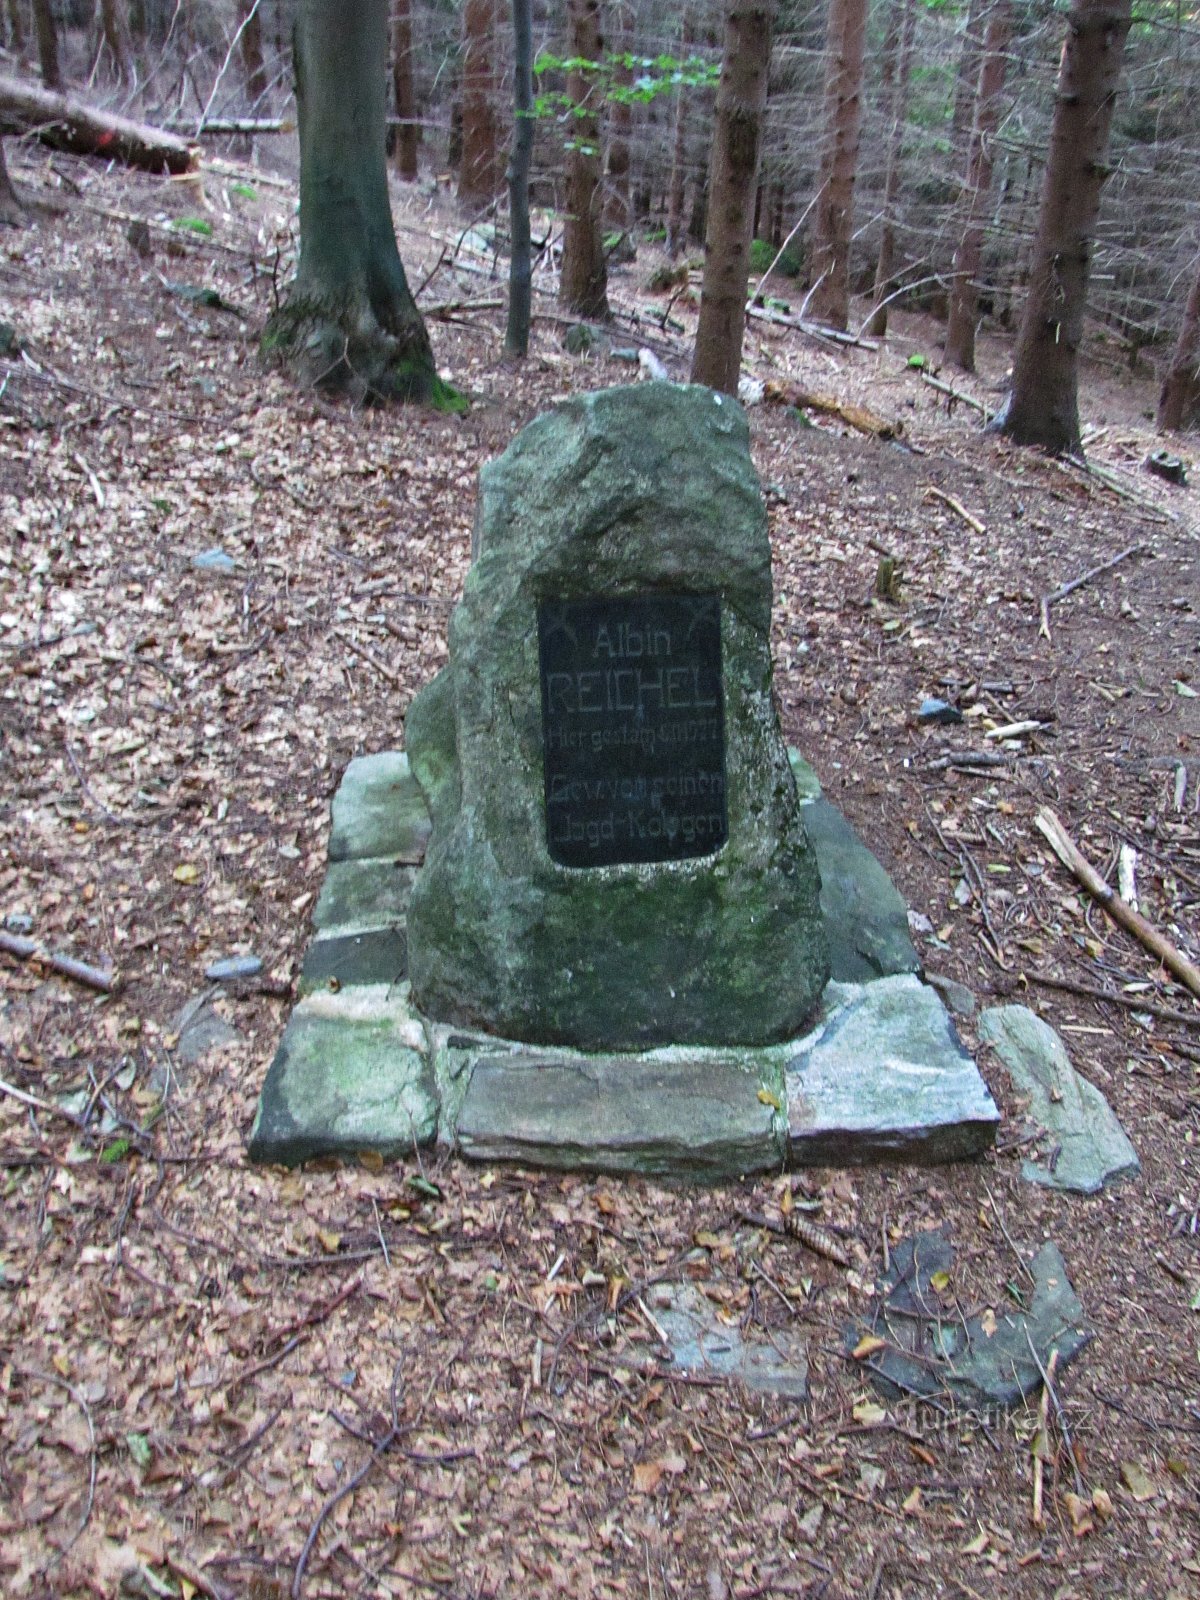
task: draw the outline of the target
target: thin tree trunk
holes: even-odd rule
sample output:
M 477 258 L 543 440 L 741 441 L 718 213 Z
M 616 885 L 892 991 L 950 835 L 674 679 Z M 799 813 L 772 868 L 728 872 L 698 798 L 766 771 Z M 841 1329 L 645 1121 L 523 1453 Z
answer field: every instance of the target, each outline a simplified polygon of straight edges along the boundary
M 600 216 L 599 117 L 591 98 L 594 87 L 591 75 L 577 69 L 568 74 L 567 93 L 573 105 L 583 111 L 570 119 L 566 183 L 566 200 L 559 299 L 566 308 L 584 317 L 608 318 L 607 281 Z M 570 0 L 571 56 L 588 61 L 599 61 L 604 53 L 600 27 L 599 0 Z
M 100 22 L 104 41 L 109 51 L 118 80 L 123 83 L 133 83 L 135 79 L 129 26 L 121 0 L 100 0 Z
M 985 27 L 984 16 L 992 0 L 969 0 L 962 45 L 956 72 L 954 97 L 951 120 L 951 135 L 954 153 L 960 174 L 965 168 L 965 159 L 972 132 Z
M 532 0 L 513 0 L 514 50 L 514 134 L 508 176 L 509 182 L 511 239 L 510 284 L 505 349 L 509 355 L 524 357 L 528 350 L 531 316 L 531 237 L 529 203 L 529 177 L 534 137 L 532 59 Z
M 631 149 L 633 125 L 633 104 L 628 98 L 616 98 L 611 107 L 606 171 L 605 222 L 613 230 L 624 235 L 630 227 L 632 220 L 630 193 Z M 632 6 L 626 0 L 616 6 L 618 63 L 613 74 L 613 88 L 627 93 L 633 88 L 634 74 L 631 62 L 634 20 Z
M 710 174 L 703 285 L 691 379 L 733 396 L 737 394 L 746 311 L 753 213 L 769 73 L 771 32 L 774 7 L 770 0 L 732 0 L 727 13 L 724 50 L 717 100 Z
M 240 29 L 240 49 L 247 90 L 252 105 L 257 107 L 267 94 L 267 79 L 264 60 L 261 12 L 261 0 L 238 0 L 237 11 Z
M 1179 335 L 1160 392 L 1157 415 L 1157 427 L 1161 430 L 1180 430 L 1193 416 L 1200 416 L 1200 264 L 1198 264 L 1184 313 Z
M 824 133 L 813 237 L 812 268 L 814 283 L 811 302 L 814 316 L 835 328 L 847 328 L 853 197 L 859 146 L 867 0 L 831 0 L 828 34 L 824 112 Z
M 413 67 L 413 41 L 411 0 L 394 0 L 392 34 L 392 67 L 395 110 L 398 124 L 395 146 L 395 161 L 398 174 L 405 181 L 415 181 L 418 176 L 418 150 L 421 131 L 417 123 L 416 100 Z
M 1106 171 L 1105 158 L 1125 43 L 1131 21 L 1131 0 L 1074 0 L 1068 19 L 1031 269 L 1029 290 L 1017 339 L 1011 392 L 989 428 L 1022 444 L 1039 446 L 1056 453 L 1081 453 L 1077 384 L 1078 353 L 1082 338 L 1094 230 Z
M 689 95 L 682 85 L 676 89 L 671 163 L 668 192 L 666 243 L 668 255 L 673 262 L 684 248 L 684 223 Z M 680 42 L 680 57 L 685 58 L 692 40 L 691 15 L 685 12 Z
M 11 48 L 18 58 L 23 60 L 26 46 L 26 35 L 21 0 L 7 0 L 6 9 L 9 25 Z
M 51 0 L 33 0 L 33 14 L 38 47 L 39 65 L 43 84 L 48 90 L 62 91 L 63 85 L 59 56 L 58 35 Z
M 22 219 L 22 208 L 8 172 L 2 136 L 0 138 L 0 224 L 15 226 L 19 225 Z
M 294 49 L 300 152 L 300 259 L 283 305 L 270 319 L 262 341 L 264 357 L 286 364 L 304 382 L 345 391 L 359 399 L 428 400 L 443 409 L 463 409 L 463 402 L 438 378 L 425 326 L 414 302 L 396 245 L 388 196 L 385 142 L 388 0 L 300 0 Z
M 915 0 L 893 0 L 889 23 L 888 49 L 885 45 L 885 81 L 888 87 L 887 110 L 890 126 L 886 161 L 882 226 L 874 289 L 875 309 L 867 327 L 873 337 L 885 337 L 887 330 L 889 306 L 885 303 L 892 290 L 895 265 L 895 225 L 904 129 L 906 116 L 915 26 Z
M 466 0 L 463 15 L 462 153 L 457 193 L 460 201 L 475 206 L 486 205 L 494 199 L 500 187 L 502 171 L 499 154 L 499 133 L 496 109 L 495 38 L 496 0 Z
M 993 170 L 993 142 L 999 122 L 1001 93 L 1004 84 L 1010 29 L 1009 0 L 996 0 L 988 22 L 966 178 L 966 220 L 953 265 L 945 355 L 950 364 L 966 372 L 975 371 L 975 334 L 978 311 L 978 280 L 984 237 L 983 219 L 991 189 Z

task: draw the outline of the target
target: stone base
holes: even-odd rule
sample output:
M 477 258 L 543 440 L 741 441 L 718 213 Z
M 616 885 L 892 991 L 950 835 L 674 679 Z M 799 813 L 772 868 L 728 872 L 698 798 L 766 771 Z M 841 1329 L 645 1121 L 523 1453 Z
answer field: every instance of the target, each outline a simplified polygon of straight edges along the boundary
M 336 851 L 314 917 L 318 929 L 301 971 L 301 994 L 266 1078 L 250 1142 L 251 1159 L 291 1165 L 317 1156 L 400 1155 L 435 1140 L 475 1160 L 715 1181 L 798 1164 L 854 1164 L 884 1159 L 929 1163 L 978 1156 L 992 1144 L 1000 1116 L 936 991 L 919 981 L 899 895 L 846 821 L 823 800 L 812 770 L 793 756 L 801 796 L 821 813 L 811 831 L 823 877 L 822 905 L 835 953 L 834 974 L 809 1031 L 791 1042 L 762 1048 L 667 1047 L 643 1052 L 589 1054 L 460 1032 L 420 1016 L 412 1006 L 406 974 L 405 901 L 426 835 L 420 796 L 403 755 L 390 753 L 351 762 L 334 803 Z

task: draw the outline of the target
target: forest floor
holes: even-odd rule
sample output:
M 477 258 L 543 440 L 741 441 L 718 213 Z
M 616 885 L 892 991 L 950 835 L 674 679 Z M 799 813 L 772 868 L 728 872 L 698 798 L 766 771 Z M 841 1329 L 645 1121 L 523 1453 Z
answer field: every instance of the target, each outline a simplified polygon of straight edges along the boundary
M 539 294 L 532 355 L 519 369 L 499 363 L 505 285 L 482 256 L 449 263 L 467 219 L 430 183 L 396 193 L 400 242 L 444 371 L 473 401 L 465 418 L 330 405 L 261 370 L 254 343 L 294 233 L 294 186 L 260 172 L 206 170 L 202 185 L 134 175 L 8 143 L 29 226 L 0 233 L 0 316 L 20 339 L 0 360 L 0 915 L 48 949 L 120 971 L 120 991 L 104 997 L 33 962 L 0 957 L 0 1587 L 6 1595 L 589 1597 L 1177 1596 L 1200 1594 L 1200 1007 L 1062 871 L 1032 821 L 1047 803 L 1102 872 L 1132 844 L 1143 913 L 1194 959 L 1200 956 L 1200 488 L 1175 489 L 1143 472 L 1155 388 L 1097 341 L 1085 366 L 1081 404 L 1100 478 L 982 436 L 977 411 L 930 387 L 909 356 L 937 365 L 936 324 L 905 315 L 878 349 L 842 348 L 756 321 L 747 365 L 903 420 L 903 440 L 887 443 L 768 404 L 749 413 L 776 560 L 775 678 L 784 728 L 909 899 L 928 970 L 1039 1010 L 1112 1104 L 1141 1155 L 1142 1177 L 1086 1199 L 1023 1182 L 1028 1126 L 994 1055 L 978 1057 L 1005 1118 L 995 1153 L 976 1165 L 802 1172 L 714 1190 L 473 1166 L 450 1160 L 284 1172 L 247 1164 L 245 1141 L 308 935 L 334 787 L 352 755 L 398 746 L 408 700 L 444 660 L 448 615 L 465 578 L 478 469 L 560 397 L 632 376 L 619 361 L 568 356 L 552 299 Z M 1042 1240 L 1058 1242 L 1095 1337 L 1056 1384 L 1058 1407 L 980 1418 L 950 1403 L 883 1402 L 842 1349 L 843 1323 L 868 1308 L 888 1245 L 936 1225 L 956 1248 L 947 1310 L 1004 1312 Z M 638 1297 L 667 1275 L 693 1279 L 732 1322 L 807 1336 L 811 1397 L 802 1405 L 655 1369 L 656 1336 Z M 226 1039 L 190 1065 L 179 1052 L 180 1015 L 217 956 L 258 954 L 265 977 L 221 990 Z M 844 1242 L 849 1269 L 737 1220 L 741 1207 L 777 1217 L 789 1193 Z M 617 305 L 662 318 L 646 252 L 611 283 Z M 989 334 L 965 394 L 995 405 L 1010 347 Z M 687 340 L 622 321 L 617 344 L 649 343 L 684 378 Z M 1049 607 L 1049 638 L 1039 632 L 1040 598 L 1133 546 L 1141 549 Z M 873 595 L 881 549 L 903 561 L 897 599 Z M 958 703 L 962 727 L 918 724 L 926 695 Z M 1018 720 L 1040 724 L 1012 749 L 985 734 Z M 1044 1526 L 1032 1522 L 1034 1452 L 1044 1458 Z M 964 771 L 944 758 L 965 750 L 1009 759 Z M 214 548 L 237 563 L 225 576 L 192 563 Z M 151 256 L 128 242 L 129 219 L 148 221 Z M 1046 976 L 1113 995 L 1111 1002 L 1043 984 Z M 1196 437 L 1175 442 L 1200 483 Z

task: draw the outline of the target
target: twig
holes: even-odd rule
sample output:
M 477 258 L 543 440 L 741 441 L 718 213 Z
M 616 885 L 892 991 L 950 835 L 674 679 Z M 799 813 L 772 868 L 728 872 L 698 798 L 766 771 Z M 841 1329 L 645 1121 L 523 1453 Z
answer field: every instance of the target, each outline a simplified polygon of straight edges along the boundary
M 1059 859 L 1121 926 L 1131 933 L 1175 975 L 1195 996 L 1200 997 L 1200 970 L 1155 928 L 1121 898 L 1083 856 L 1068 835 L 1057 815 L 1049 807 L 1041 807 L 1034 822 Z
M 334 628 L 330 631 L 345 644 L 348 648 L 371 666 L 390 682 L 397 686 L 401 684 L 400 676 L 372 651 L 356 642 L 350 634 L 340 628 Z
M 34 940 L 0 930 L 0 949 L 20 959 L 37 959 L 61 975 L 70 978 L 103 993 L 113 992 L 119 985 L 119 978 L 116 973 L 76 959 L 46 951 Z
M 371 1454 L 364 1466 L 341 1486 L 325 1501 L 311 1527 L 295 1569 L 290 1592 L 291 1600 L 299 1600 L 303 1585 L 305 1570 L 325 1521 L 341 1502 L 355 1492 L 365 1480 L 378 1460 L 394 1445 L 401 1431 L 398 1415 L 398 1400 L 397 1393 L 402 1361 L 398 1360 L 394 1367 L 390 1391 L 391 1423 L 386 1433 L 375 1444 Z
M 1038 635 L 1050 640 L 1049 617 L 1049 607 L 1135 554 L 1149 553 L 1150 547 L 1142 541 L 1128 547 L 1109 560 L 1090 569 L 1077 578 L 1061 585 L 1054 591 L 1042 596 L 1039 605 L 1040 625 Z
M 33 1095 L 0 1079 L 0 1093 L 8 1096 L 30 1107 L 62 1118 L 78 1129 L 85 1127 L 82 1119 L 62 1107 Z
M 199 1592 L 209 1597 L 209 1600 L 237 1600 L 233 1591 L 220 1584 L 197 1567 L 183 1558 L 168 1552 L 165 1557 L 166 1565 L 186 1583 Z
M 1115 993 L 1098 986 L 1035 972 L 1021 974 L 1027 982 L 1111 1004 L 1132 1011 L 1145 1013 L 1158 1019 L 1193 1028 L 1200 1029 L 1200 1013 L 1189 1013 L 1154 1003 L 1138 996 Z
M 274 1339 L 284 1341 L 278 1350 L 238 1374 L 228 1386 L 227 1394 L 232 1394 L 253 1377 L 276 1366 L 310 1337 L 314 1329 L 326 1320 L 358 1290 L 363 1280 L 361 1273 L 349 1281 L 329 1300 L 309 1310 L 301 1318 L 277 1332 Z
M 1004 1238 L 1016 1259 L 1021 1270 L 1029 1280 L 1030 1284 L 1036 1287 L 1036 1278 L 1012 1239 L 989 1186 L 984 1182 L 984 1187 L 990 1201 L 993 1214 L 996 1218 Z
M 1029 1349 L 1043 1381 L 1043 1408 L 1047 1397 L 1053 1406 L 1056 1419 L 1071 1463 L 1076 1492 L 1082 1498 L 1086 1494 L 1075 1455 L 1069 1426 L 1053 1382 L 1058 1356 L 1058 1349 L 1052 1349 L 1047 1363 L 1043 1365 L 1026 1326 L 1024 1332 Z
M 943 382 L 923 369 L 920 374 L 921 380 L 947 396 L 954 402 L 961 402 L 978 411 L 986 418 L 988 414 L 987 408 L 983 403 Z
M 83 1533 L 90 1519 L 94 1503 L 97 1474 L 97 1453 L 95 1429 L 90 1408 L 86 1400 L 74 1385 L 56 1374 L 38 1369 L 19 1367 L 15 1368 L 26 1376 L 62 1389 L 67 1393 L 83 1413 L 89 1434 L 89 1483 L 86 1501 L 80 1523 L 66 1544 L 58 1550 L 47 1567 L 47 1571 L 58 1563 L 71 1549 Z
M 795 1238 L 814 1252 L 845 1268 L 849 1267 L 850 1259 L 847 1253 L 831 1235 L 808 1220 L 793 1213 L 786 1214 L 781 1222 L 777 1223 L 761 1214 L 740 1207 L 735 1209 L 735 1216 L 748 1224 L 782 1236 Z
M 924 492 L 927 498 L 931 496 L 944 503 L 952 510 L 975 532 L 982 537 L 986 534 L 986 529 L 983 523 L 966 509 L 959 500 L 934 485 L 927 485 Z

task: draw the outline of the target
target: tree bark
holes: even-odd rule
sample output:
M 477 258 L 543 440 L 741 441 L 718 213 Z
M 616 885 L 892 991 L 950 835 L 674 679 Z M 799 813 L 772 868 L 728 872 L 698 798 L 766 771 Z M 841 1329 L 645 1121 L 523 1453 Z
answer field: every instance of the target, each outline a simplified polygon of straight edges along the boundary
M 584 317 L 608 319 L 607 278 L 602 236 L 599 137 L 599 117 L 592 97 L 595 85 L 590 75 L 578 69 L 568 74 L 567 96 L 580 111 L 569 120 L 565 214 L 559 298 L 564 307 Z M 600 61 L 603 51 L 598 0 L 570 0 L 571 56 L 590 61 Z
M 348 393 L 357 400 L 426 400 L 444 409 L 461 409 L 463 402 L 438 379 L 426 328 L 412 297 L 396 244 L 389 204 L 385 151 L 388 0 L 301 0 L 296 23 L 294 57 L 300 145 L 300 259 L 283 305 L 269 321 L 261 342 L 265 359 L 285 365 L 304 382 Z
M 25 52 L 26 42 L 25 26 L 22 11 L 21 0 L 7 0 L 6 9 L 8 19 L 11 47 L 18 58 L 23 60 Z
M 966 176 L 966 215 L 963 232 L 953 263 L 945 354 L 947 362 L 965 372 L 975 372 L 975 335 L 978 312 L 978 280 L 984 237 L 984 215 L 991 189 L 993 170 L 993 142 L 999 122 L 1001 92 L 1004 84 L 1010 29 L 1009 0 L 997 0 L 988 22 Z
M 32 0 L 34 22 L 37 40 L 39 64 L 43 84 L 48 90 L 62 91 L 63 83 L 59 58 L 58 32 L 50 0 Z
M 462 152 L 457 192 L 460 201 L 473 206 L 486 206 L 495 198 L 501 186 L 502 168 L 499 153 L 499 128 L 495 101 L 496 89 L 495 57 L 496 43 L 496 0 L 466 0 L 463 15 L 463 37 Z
M 18 226 L 22 220 L 22 208 L 8 172 L 2 136 L 0 139 L 0 224 Z
M 532 60 L 532 0 L 513 0 L 514 50 L 514 134 L 509 169 L 510 220 L 511 236 L 510 284 L 505 346 L 506 354 L 524 358 L 528 350 L 531 316 L 532 263 L 529 200 L 529 177 L 534 137 Z
M 136 80 L 128 21 L 121 0 L 100 0 L 100 18 L 102 34 L 113 62 L 114 69 L 119 82 L 132 83 Z
M 405 181 L 415 181 L 418 176 L 418 150 L 421 131 L 417 123 L 416 100 L 413 67 L 413 42 L 411 0 L 394 0 L 392 32 L 392 65 L 394 102 L 398 125 L 395 146 L 395 161 L 398 174 Z
M 728 9 L 711 162 L 702 295 L 691 376 L 692 380 L 731 395 L 737 395 L 746 312 L 753 213 L 768 82 L 773 5 L 770 0 L 733 0 Z
M 1068 19 L 1032 261 L 1029 289 L 1016 344 L 1011 392 L 989 429 L 1022 444 L 1040 446 L 1054 453 L 1081 453 L 1077 387 L 1078 352 L 1082 338 L 1093 235 L 1106 168 L 1104 164 L 1126 37 L 1131 24 L 1131 0 L 1074 0 Z
M 1200 264 L 1198 264 L 1184 313 L 1178 337 L 1160 391 L 1157 414 L 1158 430 L 1180 430 L 1191 420 L 1200 417 Z
M 632 222 L 630 187 L 633 103 L 625 98 L 617 98 L 611 104 L 606 170 L 604 216 L 607 227 L 620 234 L 627 234 Z M 632 6 L 627 0 L 620 0 L 616 7 L 618 63 L 613 72 L 613 89 L 628 91 L 632 89 L 634 78 L 632 58 L 634 20 Z
M 853 197 L 859 146 L 867 0 L 831 0 L 827 47 L 823 145 L 818 179 L 820 187 L 815 212 L 812 258 L 813 286 L 811 305 L 814 317 L 838 329 L 847 328 Z
M 666 246 L 669 257 L 673 262 L 683 250 L 685 229 L 684 223 L 688 116 L 689 96 L 682 85 L 676 89 L 670 175 L 669 180 L 666 231 Z M 685 13 L 680 43 L 680 57 L 686 57 L 692 36 L 690 11 Z
M 954 154 L 961 172 L 965 167 L 965 159 L 972 132 L 985 27 L 984 15 L 993 0 L 968 0 L 962 45 L 956 72 L 954 97 L 951 120 L 951 135 Z
M 65 95 L 14 79 L 0 76 L 0 132 L 33 133 L 45 144 L 76 153 L 96 155 L 154 172 L 186 173 L 194 164 L 196 151 L 183 139 L 158 129 L 96 110 Z
M 888 320 L 887 298 L 892 291 L 895 266 L 895 224 L 904 129 L 906 116 L 915 26 L 915 0 L 893 0 L 889 29 L 890 49 L 885 46 L 885 76 L 889 130 L 883 200 L 883 217 L 874 288 L 875 308 L 867 328 L 869 335 L 882 338 L 886 335 Z
M 257 107 L 267 95 L 267 78 L 264 59 L 261 11 L 261 0 L 238 0 L 237 13 L 240 30 L 240 50 L 247 91 L 252 106 Z

